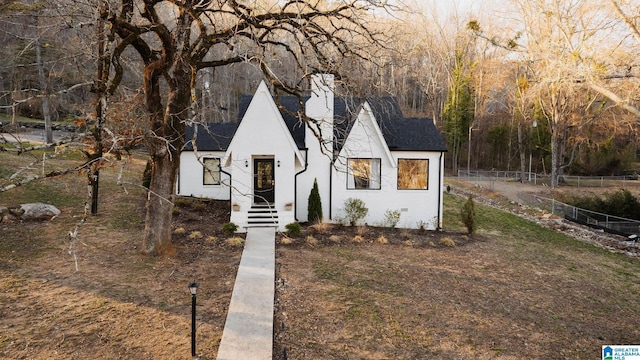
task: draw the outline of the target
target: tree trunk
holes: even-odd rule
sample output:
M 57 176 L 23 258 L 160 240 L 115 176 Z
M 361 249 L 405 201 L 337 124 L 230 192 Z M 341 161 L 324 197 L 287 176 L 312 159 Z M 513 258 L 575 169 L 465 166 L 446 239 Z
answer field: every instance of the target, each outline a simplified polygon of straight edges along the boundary
M 558 161 L 559 155 L 559 144 L 558 123 L 557 114 L 554 113 L 552 120 L 553 124 L 551 127 L 551 182 L 550 186 L 554 189 L 558 187 L 558 171 L 559 165 Z
M 44 67 L 42 62 L 41 53 L 41 47 L 39 39 L 36 39 L 35 43 L 36 57 L 36 63 L 38 71 L 38 74 L 40 89 L 42 92 L 42 109 L 44 118 L 45 126 L 45 143 L 49 144 L 53 143 L 51 119 L 49 99 L 46 78 L 44 72 Z
M 191 100 L 190 86 L 193 74 L 184 61 L 176 60 L 173 75 L 168 84 L 170 88 L 166 103 L 166 111 L 164 110 L 160 93 L 160 81 L 162 71 L 158 70 L 158 66 L 152 63 L 146 66 L 145 75 L 145 81 L 146 103 L 149 114 L 149 130 L 147 134 L 147 141 L 152 164 L 151 179 L 147 201 L 143 247 L 145 253 L 153 255 L 164 255 L 173 251 L 172 238 L 172 220 L 174 193 L 180 156 L 184 141 L 185 121 L 189 115 Z
M 526 183 L 526 158 L 524 146 L 523 135 L 522 122 L 518 121 L 517 125 L 518 145 L 520 161 L 521 179 L 520 178 L 521 183 Z
M 172 232 L 172 217 L 174 193 L 174 185 L 177 172 L 177 167 L 169 155 L 169 151 L 162 151 L 159 148 L 152 156 L 152 173 L 149 194 L 147 199 L 146 210 L 145 226 L 143 242 L 143 251 L 148 254 L 155 255 L 163 255 L 171 252 L 173 248 L 171 240 Z

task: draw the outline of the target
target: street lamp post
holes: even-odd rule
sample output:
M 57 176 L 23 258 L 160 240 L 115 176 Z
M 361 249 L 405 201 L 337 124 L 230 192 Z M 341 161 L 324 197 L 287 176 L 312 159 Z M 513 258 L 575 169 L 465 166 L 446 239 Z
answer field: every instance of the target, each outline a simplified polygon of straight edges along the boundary
M 470 167 L 471 151 L 472 130 L 479 130 L 476 128 L 474 129 L 473 127 L 473 123 L 469 126 L 468 135 L 468 148 L 467 167 L 467 181 L 469 180 L 470 174 Z
M 533 149 L 531 148 L 530 149 L 529 169 L 529 182 L 531 182 L 532 163 L 532 153 Z M 534 118 L 532 125 L 533 128 L 535 129 L 537 126 L 537 122 Z
M 191 346 L 191 353 L 192 357 L 196 357 L 196 293 L 199 285 L 195 282 L 193 282 L 188 285 L 190 292 L 192 296 L 192 323 Z

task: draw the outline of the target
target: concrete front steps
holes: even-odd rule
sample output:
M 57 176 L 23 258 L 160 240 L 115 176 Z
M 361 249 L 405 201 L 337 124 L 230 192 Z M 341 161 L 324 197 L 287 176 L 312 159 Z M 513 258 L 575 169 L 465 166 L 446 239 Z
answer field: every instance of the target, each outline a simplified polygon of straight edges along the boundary
M 273 227 L 278 228 L 279 224 L 278 212 L 272 207 L 268 205 L 253 205 L 248 212 L 247 217 L 247 228 L 256 227 Z

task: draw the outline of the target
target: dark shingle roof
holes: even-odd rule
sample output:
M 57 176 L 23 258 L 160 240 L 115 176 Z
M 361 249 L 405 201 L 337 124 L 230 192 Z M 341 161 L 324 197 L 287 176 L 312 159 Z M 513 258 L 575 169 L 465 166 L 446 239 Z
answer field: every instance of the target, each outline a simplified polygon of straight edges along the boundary
M 446 151 L 446 147 L 431 118 L 404 118 L 396 98 L 392 97 L 368 97 L 366 98 L 335 98 L 334 149 L 338 151 L 342 148 L 347 135 L 351 130 L 358 113 L 366 100 L 370 107 L 386 142 L 390 150 L 401 151 Z
M 203 124 L 197 124 L 198 134 L 197 133 L 196 143 L 197 149 L 201 151 L 226 151 L 238 127 L 238 123 L 207 123 Z M 184 151 L 194 151 L 191 141 L 194 134 L 194 126 L 187 126 L 185 133 L 185 141 Z
M 334 150 L 339 151 L 342 147 L 347 135 L 350 131 L 365 101 L 369 104 L 390 150 L 395 151 L 446 151 L 446 147 L 432 120 L 428 118 L 404 118 L 397 100 L 392 97 L 371 97 L 367 98 L 347 97 L 334 97 Z M 226 150 L 239 124 L 219 123 L 211 123 L 206 125 L 209 130 L 200 125 L 197 142 L 198 149 L 211 151 Z M 304 121 L 296 115 L 300 110 L 298 98 L 294 96 L 281 96 L 278 101 L 287 111 L 281 111 L 284 120 L 299 150 L 305 148 L 305 138 Z M 241 99 L 239 109 L 239 121 L 243 118 L 252 99 L 252 95 L 244 95 Z M 192 150 L 190 140 L 193 134 L 193 129 L 188 126 L 187 131 L 185 150 Z M 212 135 L 206 137 L 207 132 Z

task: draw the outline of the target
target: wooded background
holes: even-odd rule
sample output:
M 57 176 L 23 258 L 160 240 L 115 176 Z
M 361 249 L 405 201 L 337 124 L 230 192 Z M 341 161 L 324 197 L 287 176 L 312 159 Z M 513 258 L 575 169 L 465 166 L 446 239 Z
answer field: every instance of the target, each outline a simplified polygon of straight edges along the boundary
M 380 32 L 378 47 L 362 44 L 368 56 L 345 58 L 339 65 L 342 76 L 339 80 L 341 93 L 357 96 L 376 95 L 397 97 L 407 117 L 431 117 L 446 139 L 449 150 L 446 163 L 448 171 L 475 169 L 528 170 L 530 159 L 533 172 L 584 175 L 618 175 L 638 172 L 638 88 L 640 37 L 637 26 L 640 4 L 633 0 L 510 0 L 487 12 L 469 13 L 453 11 L 439 17 L 432 7 L 397 3 L 387 4 L 383 10 L 357 14 L 369 28 Z M 0 10 L 0 111 L 10 117 L 15 115 L 41 119 L 85 121 L 95 119 L 94 96 L 98 63 L 97 38 L 100 2 L 88 0 L 17 1 L 1 0 Z M 248 59 L 224 66 L 199 70 L 195 90 L 199 120 L 210 122 L 236 122 L 240 95 L 253 93 L 264 72 L 250 57 L 254 45 L 247 42 L 214 47 L 211 52 L 245 54 Z M 125 69 L 121 84 L 110 98 L 106 119 L 115 128 L 144 131 L 145 125 L 135 118 L 144 116 L 142 88 L 143 68 L 136 52 L 129 48 L 123 50 L 121 64 Z M 306 75 L 289 51 L 274 46 L 268 54 L 271 72 L 277 77 L 296 84 Z M 238 1 L 248 7 L 277 6 L 284 1 Z M 309 1 L 320 6 L 332 1 Z

